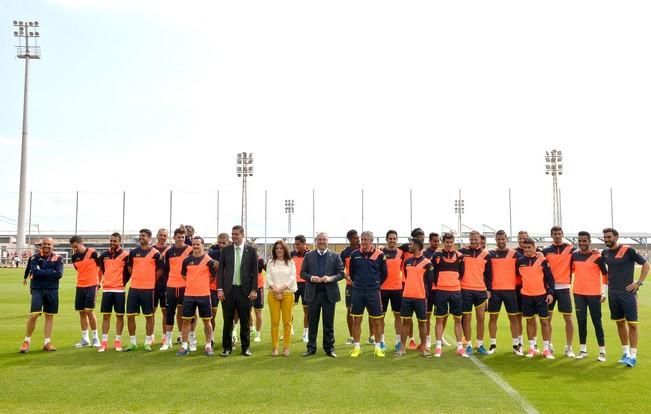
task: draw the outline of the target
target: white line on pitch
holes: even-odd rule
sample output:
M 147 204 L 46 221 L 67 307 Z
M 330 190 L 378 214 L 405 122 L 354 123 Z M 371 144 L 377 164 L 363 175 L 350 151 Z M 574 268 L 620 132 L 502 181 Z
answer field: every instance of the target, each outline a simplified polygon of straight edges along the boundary
M 471 356 L 470 359 L 481 371 L 491 379 L 511 397 L 516 401 L 527 414 L 540 414 L 525 398 L 506 382 L 503 378 L 474 356 Z

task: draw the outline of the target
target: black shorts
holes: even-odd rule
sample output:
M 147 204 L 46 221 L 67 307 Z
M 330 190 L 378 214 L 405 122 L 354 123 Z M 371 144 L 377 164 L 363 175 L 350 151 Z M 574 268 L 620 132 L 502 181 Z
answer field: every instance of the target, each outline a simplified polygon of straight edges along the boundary
M 554 298 L 552 302 L 548 307 L 549 311 L 553 311 L 557 303 L 558 305 L 558 311 L 563 314 L 572 314 L 573 311 L 570 290 L 569 288 L 565 289 L 559 289 L 554 291 Z
M 608 295 L 608 302 L 612 319 L 617 321 L 625 319 L 628 322 L 638 322 L 637 294 L 622 290 L 609 290 Z
M 442 317 L 447 316 L 449 312 L 456 317 L 460 317 L 462 314 L 462 299 L 460 291 L 453 291 L 437 290 L 435 296 L 435 315 L 438 317 Z
M 214 313 L 217 311 L 219 303 L 218 295 L 216 290 L 210 290 L 211 307 Z
M 158 308 L 159 306 L 162 308 L 167 308 L 167 302 L 166 297 L 167 289 L 165 285 L 161 286 L 157 286 L 155 289 L 154 304 L 154 309 Z
M 299 298 L 301 299 L 301 303 L 305 306 L 306 306 L 304 299 L 305 287 L 306 283 L 304 282 L 299 282 L 301 283 L 297 283 L 297 290 L 294 294 L 294 303 L 297 304 L 299 303 Z
M 125 311 L 125 292 L 103 292 L 101 301 L 100 310 L 102 314 L 110 314 L 114 311 L 118 315 L 124 315 Z
M 258 310 L 264 308 L 264 288 L 257 288 L 257 296 L 255 300 L 253 302 L 253 308 Z
M 427 322 L 426 299 L 415 299 L 403 298 L 401 302 L 400 314 L 401 318 L 410 319 L 415 312 L 416 317 L 419 322 Z
M 498 314 L 500 311 L 503 303 L 506 310 L 507 314 L 511 315 L 515 315 L 519 313 L 517 295 L 515 290 L 495 290 L 491 292 L 491 296 L 488 302 L 488 313 Z
M 522 285 L 516 285 L 516 291 L 515 289 L 517 303 L 518 309 L 518 313 L 520 313 L 521 314 L 523 310 L 522 307 L 522 296 L 521 292 L 522 288 Z
M 365 308 L 368 312 L 371 318 L 378 318 L 383 316 L 381 299 L 379 290 L 352 289 L 351 310 L 351 315 L 361 317 L 363 314 Z
M 487 302 L 488 298 L 486 291 L 469 290 L 461 289 L 462 305 L 462 312 L 467 314 L 472 312 L 473 306 L 476 308 L 481 306 Z
M 185 287 L 167 287 L 166 298 L 166 325 L 173 326 L 175 322 L 176 311 L 178 307 L 182 307 L 183 303 L 184 295 L 185 291 Z
M 382 308 L 385 313 L 388 309 L 389 304 L 391 305 L 391 309 L 393 313 L 401 313 L 402 290 L 381 290 L 381 300 Z
M 430 290 L 428 294 L 427 303 L 427 313 L 429 314 L 433 313 L 433 312 L 435 305 L 436 290 Z
M 352 300 L 352 286 L 350 285 L 346 285 L 345 290 L 345 304 L 347 308 L 351 308 Z
M 88 287 L 76 287 L 75 304 L 75 311 L 92 310 L 95 308 L 96 300 L 97 286 L 92 286 Z
M 31 302 L 30 313 L 35 314 L 33 313 L 57 314 L 59 305 L 58 294 L 58 289 L 31 289 Z
M 185 296 L 184 298 L 182 312 L 182 318 L 186 320 L 190 320 L 194 318 L 198 308 L 199 317 L 205 320 L 212 318 L 212 308 L 210 296 Z
M 145 316 L 151 316 L 154 312 L 154 301 L 155 289 L 144 289 L 130 288 L 127 297 L 127 315 L 137 315 L 141 313 Z
M 536 315 L 543 319 L 549 317 L 548 308 L 546 301 L 546 294 L 544 295 L 534 296 L 530 296 L 522 295 L 523 317 L 526 318 L 530 318 Z

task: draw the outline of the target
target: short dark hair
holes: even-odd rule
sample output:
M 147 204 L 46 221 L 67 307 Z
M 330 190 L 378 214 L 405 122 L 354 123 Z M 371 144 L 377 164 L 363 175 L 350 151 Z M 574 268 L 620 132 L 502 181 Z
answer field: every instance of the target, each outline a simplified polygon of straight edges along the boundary
M 527 237 L 523 242 L 523 244 L 534 245 L 536 244 L 534 239 L 530 237 Z
M 447 232 L 443 234 L 442 239 L 443 241 L 448 240 L 454 240 L 454 235 L 452 233 L 448 232 Z
M 204 239 L 201 237 L 199 236 L 195 236 L 191 239 L 194 240 L 200 240 L 203 245 L 204 243 Z
M 613 228 L 604 228 L 602 231 L 603 234 L 608 233 L 612 233 L 615 237 L 619 237 L 619 234 L 617 230 Z
M 83 241 L 81 237 L 77 235 L 76 235 L 72 237 L 71 237 L 69 241 L 70 244 L 75 243 L 83 243 Z
M 501 230 L 498 230 L 495 234 L 495 236 L 505 236 L 506 238 L 506 233 L 505 231 L 500 229 Z
M 352 229 L 348 231 L 346 235 L 347 240 L 350 241 L 352 237 L 358 234 L 357 230 L 353 229 Z
M 178 235 L 176 234 L 185 235 L 186 233 L 186 229 L 184 227 L 180 227 L 174 230 L 174 236 Z
M 484 234 L 480 234 L 480 240 L 484 240 L 484 241 L 486 240 L 486 236 Z
M 561 231 L 559 232 L 563 233 L 563 230 L 561 226 L 553 226 L 550 231 L 550 234 L 556 231 Z
M 417 247 L 419 248 L 417 249 L 423 250 L 424 246 L 424 242 L 419 239 L 413 239 L 412 242 L 413 245 Z
M 110 235 L 112 237 L 116 237 L 120 242 L 121 240 L 121 234 L 116 232 L 115 232 Z
M 298 235 L 293 239 L 297 242 L 306 243 L 306 237 L 303 235 Z
M 234 225 L 232 228 L 233 231 L 237 231 L 243 235 L 244 233 L 244 227 L 240 225 Z
M 589 238 L 587 239 L 591 239 L 591 236 L 589 232 L 585 231 L 579 231 L 578 234 L 578 236 L 585 236 Z
M 430 232 L 429 235 L 429 240 L 431 240 L 435 237 L 439 237 L 439 234 L 435 232 Z
M 411 233 L 411 237 L 414 238 L 421 236 L 425 237 L 425 232 L 419 227 L 415 228 L 414 228 Z
M 152 231 L 150 229 L 144 228 L 139 230 L 139 233 L 144 233 L 149 237 L 151 238 L 152 236 Z
M 394 234 L 397 238 L 398 236 L 398 234 L 396 230 L 391 229 L 386 232 L 385 238 L 388 239 L 389 235 Z

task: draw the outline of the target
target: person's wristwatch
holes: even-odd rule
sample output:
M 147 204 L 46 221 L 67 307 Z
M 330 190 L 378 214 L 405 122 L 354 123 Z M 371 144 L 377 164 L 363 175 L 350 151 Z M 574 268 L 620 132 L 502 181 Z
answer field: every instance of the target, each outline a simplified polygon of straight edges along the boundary
M 643 282 L 640 280 L 639 280 L 635 282 L 638 286 L 639 287 L 643 286 Z

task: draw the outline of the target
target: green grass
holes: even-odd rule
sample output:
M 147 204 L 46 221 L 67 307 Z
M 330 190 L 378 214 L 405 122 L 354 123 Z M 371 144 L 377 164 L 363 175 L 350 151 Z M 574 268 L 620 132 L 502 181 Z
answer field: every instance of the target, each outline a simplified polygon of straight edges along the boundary
M 413 352 L 399 360 L 390 355 L 383 360 L 373 359 L 371 345 L 363 346 L 364 355 L 355 361 L 347 357 L 349 348 L 343 344 L 347 335 L 344 305 L 339 304 L 336 315 L 337 360 L 326 358 L 320 349 L 318 356 L 305 359 L 299 355 L 305 349 L 299 334 L 293 338 L 291 358 L 270 357 L 268 324 L 263 328 L 263 343 L 252 343 L 253 357 L 208 358 L 199 353 L 180 359 L 170 352 L 97 353 L 94 349 L 74 349 L 73 345 L 79 338 L 78 316 L 73 309 L 74 287 L 74 270 L 66 269 L 60 294 L 60 313 L 55 318 L 53 341 L 59 351 L 47 354 L 39 350 L 42 343 L 42 319 L 38 322 L 31 353 L 24 355 L 17 352 L 24 335 L 25 319 L 29 304 L 29 292 L 22 284 L 21 272 L 0 268 L 0 328 L 0 391 L 2 412 L 208 412 L 238 412 L 242 411 L 300 413 L 365 412 L 519 412 L 520 407 L 469 360 L 456 357 L 447 348 L 442 359 L 423 359 Z M 590 358 L 586 360 L 570 360 L 560 357 L 553 361 L 519 358 L 509 353 L 510 337 L 504 316 L 500 319 L 499 350 L 495 355 L 482 358 L 483 362 L 502 377 L 540 412 L 641 411 L 651 406 L 651 399 L 644 388 L 651 371 L 645 352 L 651 348 L 651 338 L 645 334 L 647 321 L 651 320 L 651 296 L 645 287 L 640 294 L 641 340 L 640 360 L 636 369 L 628 369 L 616 364 L 621 351 L 614 326 L 604 305 L 608 361 L 603 364 L 596 363 L 596 345 L 590 328 L 589 339 Z M 557 349 L 562 342 L 563 327 L 560 319 L 554 322 Z M 142 345 L 144 320 L 138 319 L 139 343 Z M 295 320 L 302 321 L 302 310 L 296 307 Z M 387 334 L 387 343 L 393 344 L 393 334 Z M 158 318 L 156 337 L 160 338 Z M 218 333 L 222 325 L 218 317 Z M 392 316 L 386 326 L 392 326 Z M 263 314 L 268 320 L 268 309 Z

